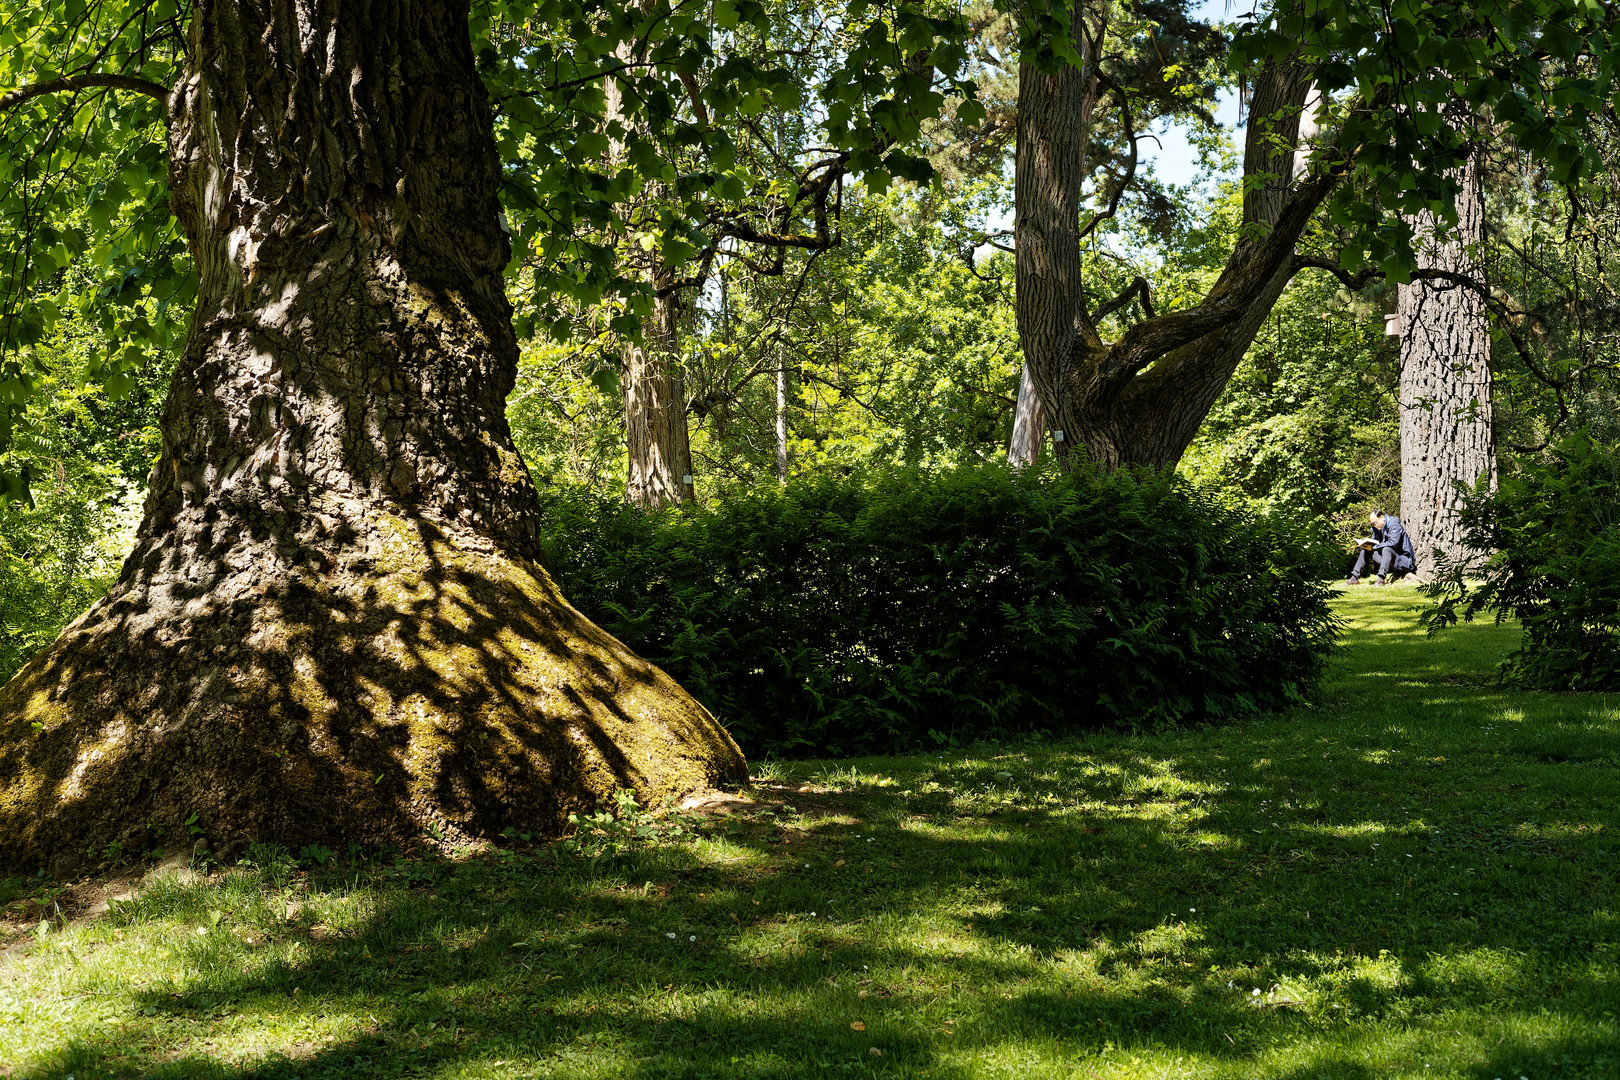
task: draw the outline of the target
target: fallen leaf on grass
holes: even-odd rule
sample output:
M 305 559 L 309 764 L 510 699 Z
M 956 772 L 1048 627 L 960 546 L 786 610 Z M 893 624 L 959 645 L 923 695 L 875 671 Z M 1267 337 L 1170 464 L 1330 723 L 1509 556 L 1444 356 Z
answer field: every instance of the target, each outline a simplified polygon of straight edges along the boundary
M 858 1021 L 854 1021 L 849 1025 L 853 1030 L 860 1031 L 865 1031 L 866 1029 L 864 1022 Z

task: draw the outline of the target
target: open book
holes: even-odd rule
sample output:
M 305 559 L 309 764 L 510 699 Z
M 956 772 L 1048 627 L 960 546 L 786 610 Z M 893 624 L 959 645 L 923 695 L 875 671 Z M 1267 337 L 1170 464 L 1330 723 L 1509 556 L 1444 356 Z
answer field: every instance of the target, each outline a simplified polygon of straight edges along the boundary
M 1364 550 L 1372 550 L 1380 543 L 1374 537 L 1364 537 L 1356 541 L 1354 545 Z

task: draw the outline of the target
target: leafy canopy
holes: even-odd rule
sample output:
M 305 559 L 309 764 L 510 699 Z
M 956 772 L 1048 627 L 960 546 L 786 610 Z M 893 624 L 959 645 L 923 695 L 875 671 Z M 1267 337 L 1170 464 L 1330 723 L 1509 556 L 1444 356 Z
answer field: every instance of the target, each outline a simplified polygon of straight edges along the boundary
M 807 152 L 839 154 L 850 177 L 880 191 L 894 176 L 925 183 L 932 169 L 907 149 L 954 96 L 956 121 L 971 127 L 985 111 L 966 69 L 970 31 L 962 10 L 933 0 L 856 0 L 823 6 L 781 0 L 479 0 L 469 16 L 475 55 L 496 111 L 496 137 L 505 162 L 503 202 L 515 243 L 511 278 L 529 316 L 521 328 L 567 335 L 569 305 L 622 301 L 619 330 L 632 333 L 650 301 L 647 283 L 625 272 L 617 254 L 625 219 L 614 209 L 655 183 L 662 187 L 651 242 L 672 265 L 709 242 L 701 227 L 721 205 L 738 210 L 800 200 L 790 175 L 766 178 L 738 163 L 738 126 L 768 110 L 795 110 L 814 121 L 823 143 Z M 0 247 L 0 504 L 28 498 L 28 467 L 6 456 L 47 365 L 37 346 L 68 313 L 97 322 L 107 342 L 89 372 L 112 398 L 128 392 L 141 365 L 181 343 L 195 292 L 195 271 L 168 205 L 163 98 L 183 70 L 191 5 L 185 0 L 43 0 L 0 8 Z M 1471 134 L 1458 115 L 1486 117 L 1547 166 L 1549 180 L 1568 183 L 1593 165 L 1581 128 L 1612 92 L 1616 9 L 1595 0 L 1486 0 L 1482 3 L 1333 1 L 1277 4 L 1243 25 L 1232 58 L 1240 72 L 1268 59 L 1295 58 L 1313 65 L 1341 137 L 1317 151 L 1315 167 L 1355 173 L 1327 208 L 1327 222 L 1344 236 L 1347 261 L 1377 265 L 1398 280 L 1412 266 L 1411 235 L 1401 217 L 1427 207 L 1448 215 L 1451 169 L 1464 158 Z M 1076 62 L 1064 0 L 1000 0 L 1019 23 L 1019 60 L 1045 70 Z M 836 35 L 839 46 L 808 67 L 741 44 L 763 41 L 794 18 Z M 85 289 L 64 268 L 88 263 L 96 285 Z M 620 100 L 610 116 L 609 81 Z
M 926 182 L 927 163 L 900 150 L 953 92 L 971 117 L 978 107 L 972 83 L 961 78 L 966 40 L 955 11 L 909 0 L 872 4 L 858 0 L 825 17 L 837 20 L 844 44 L 834 58 L 805 76 L 733 48 L 745 35 L 766 36 L 784 7 L 752 0 L 494 0 L 475 4 L 469 20 L 477 62 L 495 108 L 497 143 L 506 163 L 502 197 L 515 248 L 511 276 L 531 292 L 536 325 L 562 337 L 570 331 L 562 304 L 620 296 L 629 301 L 621 329 L 632 333 L 648 299 L 644 285 L 621 273 L 614 256 L 615 207 L 656 181 L 674 195 L 659 218 L 658 246 L 673 260 L 704 238 L 696 229 L 715 199 L 737 203 L 761 196 L 738 170 L 734 128 L 703 117 L 753 117 L 766 107 L 811 111 L 829 148 L 846 156 L 848 174 L 878 188 L 895 176 Z M 35 347 L 71 307 L 98 319 L 109 343 L 93 375 L 117 398 L 154 351 L 177 348 L 195 292 L 195 275 L 167 199 L 163 98 L 182 73 L 190 6 L 177 0 L 50 0 L 0 11 L 0 126 L 0 212 L 11 227 L 0 233 L 0 450 L 5 455 L 46 367 Z M 28 498 L 29 470 L 0 459 L 0 504 Z M 81 259 L 105 273 L 101 287 L 75 293 L 63 282 L 62 267 Z M 695 110 L 685 83 L 700 75 L 702 112 Z M 686 148 L 678 170 L 664 150 L 673 144 Z M 609 115 L 607 81 L 619 90 L 617 109 Z
M 1453 224 L 1458 173 L 1474 147 L 1494 130 L 1543 166 L 1548 183 L 1569 185 L 1602 166 L 1589 141 L 1588 122 L 1603 112 L 1614 91 L 1620 17 L 1614 4 L 1590 0 L 1331 0 L 1278 4 L 1241 25 L 1231 52 L 1234 69 L 1242 72 L 1268 60 L 1308 64 L 1338 140 L 1324 141 L 1313 153 L 1313 168 L 1352 173 L 1324 208 L 1325 225 L 1339 231 L 1345 267 L 1375 266 L 1393 281 L 1406 281 L 1416 264 L 1409 218 L 1425 210 Z

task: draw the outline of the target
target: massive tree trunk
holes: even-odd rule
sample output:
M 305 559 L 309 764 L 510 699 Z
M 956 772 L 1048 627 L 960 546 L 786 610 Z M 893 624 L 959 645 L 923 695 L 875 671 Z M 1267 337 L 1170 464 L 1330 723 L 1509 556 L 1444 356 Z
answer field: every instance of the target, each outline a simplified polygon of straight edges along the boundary
M 628 458 L 627 499 L 638 505 L 657 508 L 695 499 L 684 384 L 677 359 L 679 294 L 672 291 L 659 294 L 641 342 L 629 344 L 624 385 Z
M 1398 297 L 1401 330 L 1400 429 L 1401 465 L 1401 516 L 1419 554 L 1421 571 L 1432 571 L 1436 553 L 1454 561 L 1467 555 L 1458 519 L 1457 483 L 1471 486 L 1482 476 L 1495 487 L 1496 469 L 1491 396 L 1490 341 L 1483 298 L 1471 288 L 1450 280 L 1415 280 L 1399 288 Z M 1435 222 L 1426 216 L 1414 223 L 1419 241 L 1419 267 L 1480 279 L 1479 269 L 1469 249 L 1483 242 L 1484 196 L 1476 158 L 1471 157 L 1463 171 L 1457 198 L 1458 227 L 1442 244 L 1433 238 Z
M 1292 249 L 1314 210 L 1339 182 L 1336 172 L 1294 177 L 1294 157 L 1302 107 L 1311 84 L 1309 69 L 1298 63 L 1268 63 L 1256 77 L 1244 172 L 1259 181 L 1244 193 L 1244 233 L 1217 284 L 1199 306 L 1145 318 L 1114 342 L 1103 341 L 1088 306 L 1081 279 L 1081 201 L 1091 113 L 1099 97 L 1089 58 L 1084 66 L 1044 74 L 1028 63 L 1020 71 L 1016 168 L 1017 316 L 1028 379 L 1037 391 L 1059 461 L 1081 454 L 1108 469 L 1134 465 L 1166 467 L 1177 463 L 1297 267 Z M 1075 45 L 1084 59 L 1095 49 L 1077 29 Z
M 192 15 L 187 76 L 170 95 L 171 195 L 201 273 L 198 306 L 163 416 L 163 444 L 135 549 L 114 588 L 0 692 L 0 866 L 37 865 L 113 842 L 140 843 L 145 822 L 175 826 L 194 813 L 212 842 L 408 841 L 434 825 L 451 837 L 492 836 L 506 826 L 548 829 L 622 785 L 662 799 L 745 776 L 745 763 L 724 730 L 674 683 L 570 608 L 538 563 L 538 500 L 503 419 L 517 358 L 501 276 L 509 254 L 496 197 L 499 171 L 486 96 L 473 67 L 465 0 L 284 0 L 268 4 L 199 0 Z

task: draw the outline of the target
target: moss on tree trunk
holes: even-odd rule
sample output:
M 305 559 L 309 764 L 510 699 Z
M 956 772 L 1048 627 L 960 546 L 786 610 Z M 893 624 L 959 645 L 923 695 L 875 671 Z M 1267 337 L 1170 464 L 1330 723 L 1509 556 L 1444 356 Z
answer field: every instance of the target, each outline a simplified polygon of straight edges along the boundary
M 262 6 L 201 0 L 192 19 L 187 75 L 170 96 L 171 196 L 201 271 L 198 312 L 164 412 L 164 444 L 135 549 L 111 592 L 0 691 L 0 865 L 31 867 L 144 836 L 148 824 L 178 825 L 195 812 L 212 842 L 406 841 L 435 824 L 452 836 L 490 836 L 508 825 L 547 830 L 623 785 L 660 799 L 744 778 L 742 754 L 712 717 L 668 678 L 570 608 L 537 561 L 537 497 L 503 418 L 518 356 L 501 275 L 510 254 L 496 196 L 499 172 L 488 106 L 472 60 L 465 3 L 454 0 L 291 0 Z

